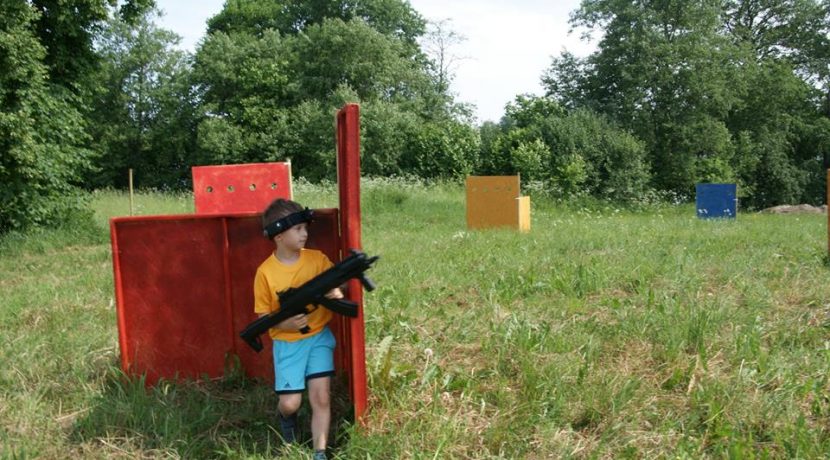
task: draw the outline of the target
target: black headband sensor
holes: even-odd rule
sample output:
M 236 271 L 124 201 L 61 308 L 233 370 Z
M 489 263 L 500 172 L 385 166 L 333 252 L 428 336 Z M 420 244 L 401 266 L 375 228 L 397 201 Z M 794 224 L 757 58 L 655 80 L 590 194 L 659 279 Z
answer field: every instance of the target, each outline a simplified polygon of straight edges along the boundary
M 306 207 L 303 211 L 295 212 L 272 222 L 265 226 L 263 230 L 263 235 L 269 239 L 273 239 L 277 235 L 298 224 L 312 221 L 314 212 Z

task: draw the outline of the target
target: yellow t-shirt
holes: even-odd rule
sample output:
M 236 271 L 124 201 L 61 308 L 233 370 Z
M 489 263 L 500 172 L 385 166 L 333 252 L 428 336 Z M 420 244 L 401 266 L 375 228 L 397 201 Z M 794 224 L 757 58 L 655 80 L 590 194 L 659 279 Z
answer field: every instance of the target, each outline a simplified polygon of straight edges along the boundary
M 326 255 L 317 250 L 307 249 L 302 249 L 298 260 L 289 266 L 279 261 L 273 253 L 259 266 L 256 272 L 254 284 L 255 313 L 264 314 L 279 311 L 279 304 L 277 293 L 292 288 L 299 287 L 333 265 Z M 319 306 L 308 315 L 308 324 L 310 331 L 307 335 L 297 331 L 279 330 L 275 328 L 269 329 L 269 334 L 272 339 L 287 341 L 294 341 L 309 337 L 320 332 L 332 317 L 332 312 L 326 308 Z

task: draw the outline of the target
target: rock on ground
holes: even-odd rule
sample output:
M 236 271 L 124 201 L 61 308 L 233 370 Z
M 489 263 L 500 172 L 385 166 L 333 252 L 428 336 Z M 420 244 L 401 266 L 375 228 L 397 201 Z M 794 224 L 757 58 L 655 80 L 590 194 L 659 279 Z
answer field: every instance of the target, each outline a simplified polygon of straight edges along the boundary
M 779 214 L 800 213 L 808 213 L 819 214 L 827 212 L 827 205 L 824 205 L 817 207 L 807 204 L 801 204 L 797 205 L 780 205 L 764 209 L 760 212 L 767 213 Z

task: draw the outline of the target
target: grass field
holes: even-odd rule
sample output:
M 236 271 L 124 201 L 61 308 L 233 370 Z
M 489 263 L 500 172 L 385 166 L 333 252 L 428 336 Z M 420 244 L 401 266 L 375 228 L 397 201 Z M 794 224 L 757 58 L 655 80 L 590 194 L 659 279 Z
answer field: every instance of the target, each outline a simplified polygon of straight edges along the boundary
M 734 221 L 699 221 L 690 205 L 653 207 L 634 211 L 598 205 L 583 209 L 534 199 L 530 234 L 502 231 L 466 231 L 462 187 L 376 179 L 363 185 L 364 250 L 383 257 L 370 274 L 379 288 L 366 296 L 367 365 L 371 405 L 365 428 L 338 425 L 333 454 L 338 458 L 825 458 L 830 456 L 830 289 L 825 216 L 742 214 Z M 129 213 L 128 197 L 116 192 L 92 194 L 95 221 L 0 239 L 0 458 L 304 458 L 310 451 L 280 446 L 275 430 L 275 399 L 269 388 L 232 374 L 220 381 L 177 384 L 166 382 L 150 389 L 120 374 L 107 218 Z M 135 211 L 140 214 L 192 213 L 191 196 L 147 193 L 136 196 Z M 337 206 L 335 187 L 300 183 L 296 186 L 296 199 L 312 207 Z

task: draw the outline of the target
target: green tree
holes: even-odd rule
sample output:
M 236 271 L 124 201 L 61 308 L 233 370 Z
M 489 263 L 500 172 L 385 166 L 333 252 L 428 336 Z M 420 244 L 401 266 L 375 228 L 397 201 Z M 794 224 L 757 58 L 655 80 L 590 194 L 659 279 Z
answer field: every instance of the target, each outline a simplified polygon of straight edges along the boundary
M 101 64 L 95 80 L 99 83 L 91 104 L 90 131 L 94 140 L 93 145 L 101 154 L 98 171 L 87 184 L 91 186 L 126 186 L 128 168 L 134 169 L 136 186 L 162 187 L 166 186 L 183 187 L 190 174 L 189 167 L 195 147 L 195 97 L 189 80 L 190 70 L 187 54 L 173 48 L 181 39 L 171 32 L 157 28 L 153 22 L 156 12 L 151 9 L 131 24 L 117 17 L 112 19 L 97 41 Z
M 632 201 L 644 192 L 649 178 L 643 143 L 619 128 L 602 116 L 586 109 L 580 109 L 570 112 L 564 110 L 552 97 L 517 96 L 516 100 L 508 106 L 500 125 L 501 133 L 482 149 L 491 152 L 489 156 L 482 158 L 482 165 L 489 174 L 505 174 L 520 173 L 524 178 L 543 182 L 555 195 L 564 196 L 586 194 L 616 201 Z
M 478 150 L 477 135 L 469 124 L 467 108 L 454 104 L 432 77 L 429 58 L 418 48 L 417 39 L 423 32 L 423 21 L 406 2 L 398 0 L 376 0 L 359 2 L 287 2 L 265 3 L 245 1 L 228 2 L 222 12 L 210 20 L 209 34 L 196 53 L 194 72 L 206 116 L 198 126 L 198 140 L 203 162 L 215 163 L 283 160 L 290 157 L 297 173 L 311 179 L 334 176 L 335 168 L 333 119 L 337 109 L 347 102 L 359 102 L 363 109 L 362 138 L 366 171 L 370 174 L 393 174 L 418 171 L 422 175 L 458 174 L 471 169 Z M 443 163 L 448 170 L 441 173 L 436 165 Z M 451 143 L 454 135 L 459 135 L 458 144 Z
M 721 9 L 718 1 L 671 1 L 652 3 L 623 3 L 610 0 L 583 1 L 581 9 L 572 17 L 576 25 L 605 31 L 597 52 L 589 58 L 588 68 L 592 69 L 585 90 L 597 109 L 608 114 L 647 143 L 656 187 L 689 194 L 698 178 L 695 174 L 698 157 L 728 157 L 723 145 L 696 136 L 694 126 L 716 126 L 737 102 L 736 87 L 740 82 L 731 71 L 730 59 L 734 50 L 721 34 Z
M 292 58 L 290 48 L 279 32 L 269 29 L 259 37 L 243 33 L 229 34 L 217 31 L 207 37 L 196 53 L 193 78 L 199 89 L 202 110 L 206 116 L 198 124 L 199 163 L 233 163 L 283 160 L 296 156 L 294 134 L 290 132 L 291 114 L 289 109 L 302 102 L 296 83 L 290 77 Z M 300 114 L 308 110 L 301 109 Z
M 823 195 L 808 195 L 807 189 L 815 190 L 817 185 L 824 183 L 820 161 L 811 161 L 811 158 L 821 159 L 828 150 L 819 143 L 805 149 L 805 137 L 820 120 L 816 105 L 811 100 L 811 96 L 816 90 L 799 78 L 794 72 L 791 64 L 784 61 L 767 60 L 759 62 L 749 60 L 744 69 L 743 76 L 752 89 L 745 94 L 740 104 L 725 120 L 735 139 L 741 139 L 734 160 L 739 183 L 747 192 L 743 197 L 742 204 L 748 207 L 761 208 L 777 204 L 799 202 L 817 202 Z
M 475 130 L 466 125 L 456 122 L 446 121 L 444 122 L 426 122 L 419 126 L 414 138 L 410 140 L 410 145 L 406 156 L 403 160 L 403 169 L 407 172 L 413 173 L 423 177 L 437 177 L 460 178 L 467 176 L 476 168 L 476 155 L 480 149 L 480 141 Z
M 829 2 L 810 0 L 773 0 L 622 2 L 615 0 L 584 0 L 572 17 L 572 25 L 603 33 L 597 52 L 581 60 L 565 53 L 555 60 L 542 78 L 548 94 L 569 109 L 583 107 L 605 114 L 645 142 L 655 187 L 690 195 L 694 182 L 736 180 L 747 205 L 759 206 L 773 199 L 815 200 L 805 191 L 819 189 L 813 182 L 820 176 L 805 168 L 815 168 L 818 151 L 807 154 L 802 137 L 816 132 L 822 100 L 827 100 Z M 784 171 L 780 175 L 763 173 L 760 158 L 767 158 Z M 790 193 L 757 195 L 766 187 L 783 187 Z M 762 150 L 760 140 L 768 142 Z
M 502 162 L 497 148 L 495 144 L 501 133 L 501 128 L 499 124 L 491 121 L 485 121 L 479 128 L 479 136 L 481 145 L 475 173 L 480 174 L 497 174 L 497 172 L 505 170 L 505 166 Z
M 260 37 L 266 30 L 274 30 L 283 35 L 292 35 L 303 31 L 328 19 L 339 19 L 346 22 L 356 19 L 363 20 L 373 29 L 382 34 L 396 39 L 408 46 L 412 53 L 418 53 L 417 39 L 425 32 L 425 20 L 406 2 L 395 0 L 283 0 L 265 2 L 255 0 L 231 0 L 226 2 L 223 10 L 208 21 L 208 34 L 223 32 L 228 34 L 241 33 Z
M 35 32 L 41 44 L 46 50 L 44 62 L 49 70 L 50 79 L 52 83 L 76 90 L 80 89 L 79 85 L 87 80 L 87 75 L 96 69 L 99 57 L 94 49 L 94 42 L 102 31 L 105 23 L 113 14 L 130 23 L 137 19 L 148 9 L 154 5 L 154 0 L 129 0 L 121 2 L 119 7 L 117 0 L 33 0 L 28 2 L 38 14 L 33 22 Z
M 4 203 L 0 211 L 0 231 L 50 223 L 78 214 L 84 207 L 76 186 L 92 166 L 86 116 L 95 71 L 100 61 L 94 49 L 94 43 L 106 19 L 114 13 L 128 20 L 152 4 L 152 0 L 129 0 L 120 4 L 112 0 L 5 0 L 0 3 L 0 140 L 0 183 L 4 184 L 0 197 Z
M 830 2 L 811 0 L 729 0 L 724 3 L 725 29 L 734 42 L 751 50 L 757 61 L 783 61 L 792 64 L 798 74 L 811 82 L 826 86 L 830 71 L 826 63 L 830 55 Z
M 406 171 L 405 163 L 412 141 L 418 133 L 423 120 L 413 112 L 405 110 L 397 103 L 386 101 L 376 101 L 371 103 L 362 103 L 361 108 L 361 148 L 362 152 L 361 165 L 361 173 L 371 176 L 388 176 L 414 174 L 414 171 Z
M 744 203 L 758 208 L 783 203 L 801 202 L 822 203 L 825 198 L 825 170 L 830 152 L 821 133 L 830 115 L 830 42 L 830 3 L 809 0 L 726 1 L 725 30 L 732 41 L 744 51 L 746 57 L 741 63 L 742 73 L 750 88 L 742 98 L 741 105 L 726 119 L 731 131 L 741 133 L 742 139 L 750 139 L 755 149 L 744 154 L 756 157 L 740 161 L 748 166 L 741 169 L 741 181 L 752 193 L 745 198 Z
M 302 35 L 291 39 L 292 56 L 296 57 L 292 66 L 293 76 L 303 97 L 321 100 L 329 97 L 338 86 L 344 84 L 353 89 L 362 100 L 390 99 L 407 99 L 427 88 L 428 82 L 427 75 L 417 61 L 410 60 L 401 42 L 379 32 L 361 19 L 345 22 L 339 19 L 330 19 L 306 28 Z
M 62 87 L 50 83 L 48 67 L 43 62 L 47 52 L 34 33 L 34 24 L 39 14 L 26 2 L 8 2 L 4 2 L 0 18 L 0 182 L 3 186 L 0 190 L 0 232 L 57 222 L 84 208 L 75 185 L 80 181 L 81 175 L 90 165 L 91 152 L 83 147 L 86 141 L 82 115 L 75 107 L 78 103 L 76 97 Z

